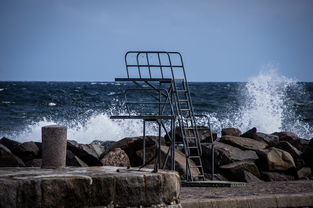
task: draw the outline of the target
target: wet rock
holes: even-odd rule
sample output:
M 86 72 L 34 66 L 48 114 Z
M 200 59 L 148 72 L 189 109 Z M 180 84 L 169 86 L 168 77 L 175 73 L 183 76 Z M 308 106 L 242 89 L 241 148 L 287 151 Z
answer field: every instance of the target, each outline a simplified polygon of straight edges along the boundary
M 214 159 L 215 167 L 215 168 L 219 167 L 219 166 L 227 164 L 232 162 L 246 160 L 257 160 L 258 158 L 256 152 L 249 150 L 242 150 L 238 148 L 224 143 L 218 142 L 216 142 L 215 145 L 214 149 L 214 153 L 215 161 Z M 211 146 L 204 146 L 203 144 L 202 149 L 202 160 L 205 172 L 210 173 L 211 171 L 211 160 L 212 162 Z
M 7 147 L 1 144 L 0 145 L 0 167 L 24 167 L 25 165 L 23 161 L 12 153 Z
M 104 151 L 109 151 L 110 147 L 115 143 L 116 143 L 115 141 L 107 140 L 108 141 L 95 140 L 93 141 L 89 144 L 96 145 L 100 145 L 104 147 Z
M 226 176 L 228 178 L 237 181 L 245 181 L 245 175 L 244 171 L 245 171 L 249 172 L 257 177 L 260 177 L 260 173 L 255 163 L 251 161 L 238 161 L 240 162 L 236 162 L 224 165 L 219 167 L 220 170 L 222 174 Z
M 21 144 L 20 144 L 12 151 L 15 155 L 19 157 L 25 162 L 33 159 L 39 156 L 39 149 L 35 143 L 33 142 L 26 142 Z
M 79 158 L 69 150 L 67 150 L 66 155 L 66 166 L 81 167 L 88 167 L 88 165 Z
M 309 141 L 300 138 L 295 134 L 291 132 L 276 132 L 272 134 L 275 135 L 279 136 L 279 140 L 282 141 L 286 141 L 288 142 L 299 150 L 302 151 L 304 151 L 305 147 L 309 145 Z
M 220 140 L 220 142 L 221 142 L 232 145 L 233 146 L 239 147 L 240 149 L 247 150 L 258 150 L 266 148 L 267 144 L 264 142 L 257 141 L 252 139 L 243 137 L 227 136 L 222 136 Z
M 2 139 L 0 139 L 0 144 L 1 144 L 5 146 L 12 152 L 14 148 L 15 149 L 18 145 L 22 144 L 18 142 L 7 138 L 6 137 L 2 137 Z
M 301 169 L 297 171 L 297 178 L 300 179 L 304 179 L 308 178 L 312 175 L 312 171 L 310 167 L 305 167 L 301 168 Z
M 295 176 L 288 175 L 283 173 L 275 172 L 267 172 L 263 171 L 265 172 L 261 172 L 262 178 L 266 181 L 287 181 L 296 179 L 293 177 Z
M 130 161 L 126 153 L 120 148 L 115 148 L 109 152 L 101 159 L 101 163 L 105 166 L 110 166 L 125 167 L 130 166 Z
M 275 135 L 267 134 L 259 132 L 256 132 L 252 137 L 252 139 L 254 139 L 258 141 L 265 142 L 270 145 L 272 146 L 277 144 L 279 141 L 279 137 Z
M 100 145 L 92 144 L 87 145 L 92 148 L 96 153 L 98 157 L 99 159 L 101 155 L 105 150 L 104 146 Z
M 277 148 L 271 147 L 272 148 L 257 151 L 257 155 L 258 154 L 260 158 L 259 163 L 260 161 L 260 166 L 265 169 L 271 171 L 285 171 L 291 168 L 295 168 L 295 163 L 293 157 L 287 152 L 283 150 Z
M 254 139 L 253 138 L 256 133 L 257 133 L 257 129 L 255 127 L 251 129 L 239 136 L 243 137 L 248 138 Z
M 244 182 L 253 183 L 259 183 L 263 182 L 263 181 L 254 175 L 250 172 L 247 171 L 243 171 L 244 177 Z
M 237 136 L 239 137 L 241 133 L 241 131 L 239 129 L 235 128 L 223 128 L 221 132 L 222 136 L 228 135 L 229 136 Z
M 84 144 L 79 144 L 75 141 L 71 140 L 68 140 L 67 143 L 67 149 L 71 151 L 73 153 L 88 165 L 91 166 L 102 166 L 102 163 L 99 161 L 98 156 L 96 152 L 93 148 L 88 145 Z
M 142 164 L 142 158 L 137 155 L 137 151 L 143 149 L 143 138 L 141 137 L 128 137 L 130 138 L 125 138 L 114 143 L 110 148 L 110 150 L 112 150 L 116 148 L 121 148 L 128 156 L 130 160 L 130 165 L 133 167 L 141 166 Z M 146 148 L 155 148 L 157 144 L 158 140 L 158 136 L 146 136 Z M 101 160 L 108 151 L 106 151 L 100 156 Z M 162 142 L 164 145 L 164 139 L 165 138 L 161 137 Z
M 302 153 L 288 142 L 284 141 L 282 141 L 278 143 L 275 147 L 285 151 L 291 154 L 291 155 L 295 161 L 298 159 L 301 154 Z
M 42 165 L 42 159 L 32 159 L 34 160 L 30 160 L 26 162 L 25 161 L 25 166 L 28 167 L 41 167 Z
M 211 142 L 211 131 L 208 127 L 202 126 L 197 126 L 198 133 L 200 138 L 200 141 L 204 143 L 207 143 Z M 175 141 L 178 142 L 182 142 L 182 136 L 181 132 L 180 127 L 176 127 L 175 130 Z M 186 130 L 187 134 L 191 136 L 194 136 L 193 130 Z M 216 140 L 217 138 L 217 133 L 214 131 L 212 131 L 213 140 Z M 169 136 L 166 134 L 164 138 L 166 143 L 169 143 L 170 141 Z

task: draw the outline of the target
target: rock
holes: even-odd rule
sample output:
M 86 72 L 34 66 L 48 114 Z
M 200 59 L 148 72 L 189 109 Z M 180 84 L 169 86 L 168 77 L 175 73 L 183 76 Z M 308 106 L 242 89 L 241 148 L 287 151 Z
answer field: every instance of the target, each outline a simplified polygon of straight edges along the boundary
M 105 151 L 109 151 L 110 147 L 115 143 L 116 143 L 115 141 L 107 140 L 108 141 L 95 140 L 90 143 L 90 144 L 99 145 L 103 146 Z
M 214 151 L 215 161 L 214 159 L 215 166 L 216 168 L 222 165 L 224 165 L 232 162 L 246 160 L 257 160 L 258 158 L 256 152 L 249 150 L 242 150 L 236 147 L 226 144 L 220 142 L 216 142 L 215 144 Z M 212 162 L 211 146 L 204 146 L 203 144 L 202 149 L 202 161 L 204 168 L 204 172 L 209 173 L 211 173 L 211 160 Z
M 253 183 L 259 183 L 263 182 L 263 181 L 254 175 L 250 172 L 246 171 L 243 171 L 244 175 L 244 182 Z
M 260 158 L 259 162 L 261 163 L 260 166 L 267 170 L 272 171 L 285 171 L 291 168 L 295 168 L 295 163 L 292 156 L 287 152 L 283 150 L 277 148 L 271 147 L 272 148 L 257 151 L 257 155 L 258 154 Z
M 66 155 L 66 166 L 81 167 L 88 167 L 88 165 L 79 158 L 69 150 L 67 150 Z
M 254 139 L 258 141 L 265 142 L 270 145 L 272 146 L 277 144 L 279 141 L 279 137 L 275 135 L 267 134 L 259 132 L 256 132 L 252 137 L 252 139 Z
M 211 131 L 208 127 L 204 126 L 197 126 L 198 132 L 200 139 L 201 142 L 206 143 L 210 143 L 211 141 Z M 175 141 L 178 142 L 182 142 L 182 137 L 180 127 L 176 127 L 175 130 Z M 166 134 L 164 138 L 166 143 L 169 143 L 170 141 L 169 136 Z M 213 140 L 216 140 L 217 138 L 217 133 L 213 131 L 212 132 Z M 187 134 L 190 134 L 190 136 L 194 136 L 193 131 L 194 130 L 187 130 Z
M 125 152 L 128 156 L 130 161 L 130 165 L 133 167 L 141 166 L 142 164 L 142 159 L 141 157 L 137 155 L 137 151 L 143 149 L 143 138 L 141 137 L 128 137 L 130 138 L 125 138 L 114 143 L 110 148 L 110 150 L 112 150 L 116 148 L 120 148 L 125 151 Z M 156 136 L 146 136 L 146 148 L 155 148 L 158 141 L 158 137 Z M 108 151 L 106 151 L 100 156 L 101 160 Z M 161 137 L 162 142 L 160 143 L 164 143 L 164 139 L 165 138 Z
M 176 170 L 180 175 L 183 179 L 186 173 L 186 158 L 184 154 L 180 151 L 176 149 L 175 152 L 175 166 Z M 166 157 L 168 150 L 169 152 L 169 147 L 167 146 L 162 145 L 161 148 L 161 167 L 164 166 L 165 157 Z M 200 172 L 198 168 L 191 168 L 192 176 L 195 177 L 199 176 Z M 190 159 L 188 159 L 189 164 L 191 167 L 197 165 Z M 166 166 L 165 164 L 166 169 L 170 169 L 170 160 L 168 160 Z
M 297 171 L 297 178 L 300 179 L 304 179 L 308 178 L 312 175 L 312 171 L 310 167 L 305 167 L 301 168 L 301 169 Z
M 12 152 L 14 148 L 15 149 L 19 144 L 22 144 L 18 142 L 7 138 L 6 137 L 2 137 L 2 139 L 0 139 L 0 144 L 4 145 L 6 147 Z
M 235 146 L 241 148 L 239 149 L 248 150 L 258 150 L 266 148 L 267 144 L 264 142 L 257 141 L 252 139 L 243 137 L 227 136 L 222 136 L 220 140 L 220 142 L 221 142 Z
M 40 142 L 35 142 L 35 143 L 37 146 L 39 150 L 39 154 L 38 152 L 39 155 L 37 156 L 41 158 L 42 156 L 42 143 Z
M 92 148 L 93 148 L 93 149 L 96 153 L 98 157 L 99 159 L 101 155 L 105 150 L 104 146 L 100 145 L 92 144 L 87 145 Z
M 126 153 L 120 148 L 115 148 L 109 152 L 101 159 L 101 163 L 105 166 L 109 166 L 126 167 L 130 166 L 130 161 Z
M 288 142 L 299 150 L 302 151 L 304 151 L 305 147 L 309 145 L 309 142 L 310 141 L 299 138 L 296 134 L 289 132 L 276 132 L 272 134 L 275 135 L 279 136 L 279 140 L 282 141 L 286 141 Z
M 285 151 L 289 153 L 290 153 L 294 160 L 295 162 L 298 159 L 301 154 L 301 152 L 290 144 L 291 143 L 284 141 L 279 142 L 276 146 L 275 144 L 275 147 Z
M 250 161 L 238 161 L 240 162 L 236 162 L 224 165 L 219 167 L 220 170 L 222 174 L 226 176 L 228 178 L 237 181 L 246 181 L 244 171 L 250 172 L 251 173 L 257 177 L 260 177 L 260 173 L 257 167 L 254 162 Z
M 42 159 L 32 159 L 34 160 L 30 160 L 25 163 L 25 166 L 28 167 L 41 167 L 42 165 Z
M 296 179 L 293 177 L 295 176 L 288 175 L 283 173 L 273 172 L 261 172 L 262 178 L 266 181 L 288 181 Z
M 20 144 L 15 148 L 14 148 L 12 152 L 17 156 L 23 160 L 25 162 L 33 159 L 39 156 L 39 149 L 35 143 L 33 142 L 26 142 L 21 144 Z
M 68 140 L 67 143 L 67 149 L 71 151 L 73 153 L 83 161 L 89 166 L 102 166 L 102 163 L 99 161 L 98 156 L 95 150 L 90 146 L 86 144 L 79 144 L 75 141 L 71 140 Z
M 239 136 L 243 137 L 248 138 L 254 139 L 253 138 L 256 133 L 257 133 L 257 129 L 255 127 L 251 129 Z
M 309 166 L 313 166 L 313 148 L 309 146 L 307 147 L 306 147 L 304 151 L 301 155 L 301 157 L 300 155 L 301 159 L 303 159 L 306 165 L 307 164 Z
M 241 133 L 241 131 L 239 129 L 235 128 L 223 128 L 221 132 L 222 136 L 228 135 L 229 136 L 237 136 L 239 137 Z
M 12 153 L 7 147 L 1 144 L 0 145 L 0 167 L 24 167 L 25 165 L 23 161 Z
M 227 178 L 220 174 L 216 173 L 215 172 L 213 180 L 216 181 L 229 181 Z M 212 175 L 207 173 L 205 173 L 205 178 L 207 178 L 211 180 L 212 180 Z

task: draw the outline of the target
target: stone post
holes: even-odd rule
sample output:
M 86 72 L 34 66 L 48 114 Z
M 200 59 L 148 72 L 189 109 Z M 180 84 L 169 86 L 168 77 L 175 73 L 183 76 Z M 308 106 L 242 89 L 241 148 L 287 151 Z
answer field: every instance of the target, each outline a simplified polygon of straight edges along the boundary
M 50 125 L 42 127 L 42 168 L 60 168 L 65 167 L 66 163 L 66 157 L 67 135 L 67 128 L 66 126 L 54 125 Z

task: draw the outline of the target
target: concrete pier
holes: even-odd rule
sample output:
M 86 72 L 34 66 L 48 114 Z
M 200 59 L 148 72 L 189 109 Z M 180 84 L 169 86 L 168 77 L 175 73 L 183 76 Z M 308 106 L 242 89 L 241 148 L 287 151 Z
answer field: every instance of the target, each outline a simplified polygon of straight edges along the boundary
M 29 168 L 0 168 L 0 207 L 4 208 L 8 207 L 12 208 L 17 207 L 25 208 L 29 207 L 33 208 L 40 207 L 120 207 L 163 207 L 174 208 L 181 207 L 179 203 L 180 191 L 180 177 L 176 172 L 168 171 L 160 171 L 157 173 L 152 173 L 152 169 L 145 169 L 141 171 L 137 169 L 132 169 L 104 166 L 102 167 L 72 168 L 51 169 Z
M 50 126 L 46 126 L 42 127 L 42 168 L 60 168 L 65 167 L 66 160 L 66 156 L 67 134 L 67 128 L 66 126 L 54 125 L 48 125 Z

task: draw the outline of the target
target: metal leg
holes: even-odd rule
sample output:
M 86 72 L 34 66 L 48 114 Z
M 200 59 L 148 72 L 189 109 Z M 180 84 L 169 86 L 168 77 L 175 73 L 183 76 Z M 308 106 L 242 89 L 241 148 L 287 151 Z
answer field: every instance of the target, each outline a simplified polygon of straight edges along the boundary
M 145 161 L 146 151 L 145 146 L 146 148 L 146 137 L 145 139 L 146 136 L 145 131 L 146 133 L 145 129 L 146 125 L 146 121 L 144 119 L 143 121 L 143 165 L 145 165 Z

